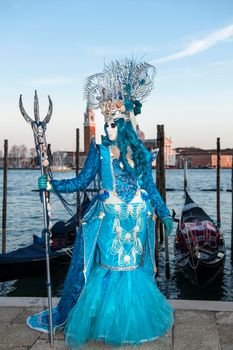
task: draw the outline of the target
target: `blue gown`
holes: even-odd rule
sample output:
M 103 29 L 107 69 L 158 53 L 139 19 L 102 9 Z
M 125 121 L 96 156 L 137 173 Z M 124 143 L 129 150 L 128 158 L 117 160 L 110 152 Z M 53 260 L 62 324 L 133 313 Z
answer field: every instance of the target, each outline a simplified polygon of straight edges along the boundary
M 71 192 L 86 188 L 95 175 L 99 172 L 101 191 L 93 201 L 89 209 L 83 218 L 81 226 L 78 232 L 71 265 L 66 280 L 61 300 L 57 307 L 53 309 L 53 316 L 54 328 L 65 323 L 65 341 L 67 345 L 76 350 L 81 349 L 83 344 L 90 340 L 103 341 L 114 346 L 119 346 L 123 344 L 139 344 L 146 341 L 151 341 L 164 334 L 173 324 L 173 309 L 158 289 L 154 276 L 155 212 L 162 220 L 170 215 L 168 210 L 153 182 L 152 173 L 145 179 L 137 179 L 134 174 L 124 170 L 121 160 L 112 158 L 110 148 L 102 145 L 97 146 L 92 142 L 84 169 L 77 178 L 59 181 L 53 180 L 52 184 L 55 190 L 61 192 Z M 48 315 L 46 311 L 28 318 L 28 325 L 32 328 L 44 331 L 48 329 Z

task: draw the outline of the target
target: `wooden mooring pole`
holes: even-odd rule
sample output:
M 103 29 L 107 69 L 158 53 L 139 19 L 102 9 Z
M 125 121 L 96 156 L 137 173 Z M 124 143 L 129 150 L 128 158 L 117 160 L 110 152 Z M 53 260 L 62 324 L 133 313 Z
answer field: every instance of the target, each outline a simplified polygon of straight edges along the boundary
M 51 167 L 53 164 L 52 153 L 51 148 L 51 144 L 48 144 L 47 151 L 48 160 Z
M 220 186 L 221 168 L 221 161 L 220 154 L 221 150 L 220 145 L 220 138 L 217 138 L 217 170 L 216 187 L 216 197 L 217 215 L 217 224 L 219 228 L 221 225 L 221 215 L 220 198 Z
M 159 236 L 160 238 L 160 242 L 163 241 L 163 232 L 162 230 L 163 228 L 160 221 L 159 217 L 156 218 L 155 231 L 156 232 L 155 239 L 155 263 L 157 268 L 157 272 L 158 274 L 159 262 Z M 158 190 L 160 191 L 160 171 L 159 152 L 156 161 L 156 185 Z M 156 147 L 159 148 L 159 143 L 158 136 L 159 138 L 158 131 L 158 124 L 157 127 L 157 142 Z M 159 151 L 160 153 L 160 150 Z
M 158 273 L 159 261 L 159 241 L 158 237 L 160 228 L 160 221 L 157 217 L 155 225 L 155 233 L 156 231 L 155 238 L 155 266 L 157 267 L 157 271 Z
M 76 160 L 75 158 L 76 164 L 76 176 L 78 176 L 80 167 L 80 160 L 79 156 L 80 150 L 80 131 L 78 127 L 76 130 Z M 78 191 L 77 194 L 77 226 L 79 226 L 81 218 L 81 202 L 80 191 Z
M 3 194 L 2 213 L 2 254 L 5 254 L 6 252 L 6 233 L 7 213 L 7 180 L 8 160 L 8 140 L 4 140 L 4 154 L 3 173 Z
M 164 140 L 162 134 L 161 135 L 163 125 L 157 125 L 157 147 L 159 151 L 157 158 L 156 169 L 156 184 L 159 191 L 162 197 L 163 199 L 164 197 L 163 185 L 164 179 Z M 163 243 L 164 236 L 163 235 L 163 226 L 160 220 L 158 218 L 159 225 L 157 225 L 159 229 L 158 234 L 160 238 L 160 243 Z
M 231 225 L 231 259 L 233 263 L 233 154 L 232 156 L 232 168 L 231 183 L 231 191 L 232 197 L 231 195 L 232 201 L 231 199 L 232 210 Z
M 187 181 L 187 160 L 184 160 L 184 191 L 187 191 L 188 182 Z
M 158 171 L 157 178 L 159 186 L 159 188 L 158 189 L 165 203 L 166 203 L 166 187 L 165 166 L 165 157 L 164 153 L 165 145 L 165 140 L 164 125 L 157 125 L 157 146 L 159 149 L 157 167 L 157 173 Z M 164 228 L 161 222 L 160 229 L 160 241 L 162 242 L 164 238 L 165 244 L 165 249 L 166 271 L 166 278 L 170 278 L 170 266 L 169 257 L 168 242 L 168 238 L 166 234 L 164 234 Z

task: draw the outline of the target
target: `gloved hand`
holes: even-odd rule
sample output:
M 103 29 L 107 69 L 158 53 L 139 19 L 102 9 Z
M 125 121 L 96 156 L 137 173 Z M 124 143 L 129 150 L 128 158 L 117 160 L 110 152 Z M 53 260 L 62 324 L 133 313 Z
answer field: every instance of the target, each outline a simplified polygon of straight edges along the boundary
M 38 179 L 38 186 L 39 190 L 46 190 L 47 188 L 47 179 L 46 175 L 41 175 Z
M 165 227 L 165 231 L 167 236 L 170 236 L 173 231 L 173 219 L 170 217 L 166 218 L 163 221 L 163 223 Z

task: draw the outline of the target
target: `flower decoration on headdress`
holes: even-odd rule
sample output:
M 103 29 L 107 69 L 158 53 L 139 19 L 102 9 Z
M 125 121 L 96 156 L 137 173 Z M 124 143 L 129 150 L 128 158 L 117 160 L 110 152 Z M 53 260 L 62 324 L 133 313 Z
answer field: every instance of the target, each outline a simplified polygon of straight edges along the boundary
M 142 102 L 149 94 L 153 88 L 154 83 L 155 67 L 145 62 L 139 62 L 134 59 L 129 59 L 125 58 L 124 60 L 111 61 L 108 65 L 105 65 L 103 72 L 95 74 L 87 78 L 87 81 L 84 88 L 84 95 L 90 108 L 95 109 L 100 108 L 102 113 L 105 117 L 106 121 L 113 119 L 123 118 L 131 120 L 135 116 L 141 113 Z

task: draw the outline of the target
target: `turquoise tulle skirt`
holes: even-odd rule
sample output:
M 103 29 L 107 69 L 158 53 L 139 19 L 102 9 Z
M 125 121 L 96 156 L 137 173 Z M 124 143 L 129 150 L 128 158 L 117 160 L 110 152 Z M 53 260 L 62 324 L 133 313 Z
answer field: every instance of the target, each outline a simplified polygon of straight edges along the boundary
M 91 340 L 105 342 L 113 346 L 119 346 L 125 344 L 139 344 L 147 341 L 151 341 L 165 334 L 173 324 L 173 308 L 159 290 L 155 282 L 151 280 L 150 276 L 140 268 L 128 271 L 117 271 L 111 270 L 97 265 L 93 270 L 89 276 L 87 283 L 78 301 L 69 314 L 65 331 L 65 343 L 74 350 L 81 349 L 83 344 Z

